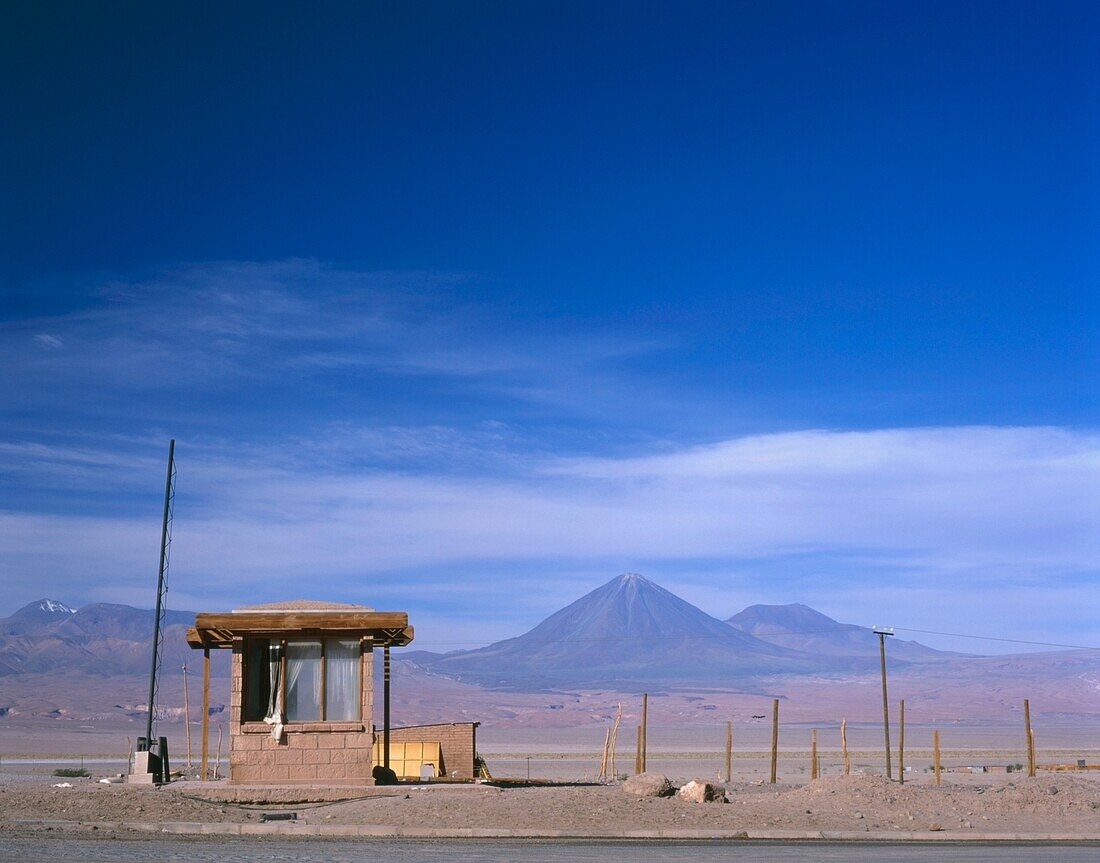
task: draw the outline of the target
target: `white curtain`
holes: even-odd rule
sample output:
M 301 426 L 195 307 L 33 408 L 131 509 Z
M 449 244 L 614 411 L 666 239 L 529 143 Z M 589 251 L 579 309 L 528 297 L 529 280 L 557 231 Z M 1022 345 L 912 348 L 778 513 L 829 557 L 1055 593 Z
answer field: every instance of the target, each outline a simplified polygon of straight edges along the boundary
M 269 698 L 264 722 L 272 724 L 281 722 L 283 710 L 280 680 L 280 647 L 279 643 L 271 642 L 267 648 L 268 654 Z
M 321 719 L 320 702 L 321 683 L 320 670 L 321 646 L 320 641 L 287 641 L 286 717 L 288 722 L 303 721 L 317 721 Z
M 359 694 L 359 642 L 328 638 L 325 643 L 326 679 L 325 683 L 326 705 L 326 719 L 333 721 L 350 721 L 360 719 Z

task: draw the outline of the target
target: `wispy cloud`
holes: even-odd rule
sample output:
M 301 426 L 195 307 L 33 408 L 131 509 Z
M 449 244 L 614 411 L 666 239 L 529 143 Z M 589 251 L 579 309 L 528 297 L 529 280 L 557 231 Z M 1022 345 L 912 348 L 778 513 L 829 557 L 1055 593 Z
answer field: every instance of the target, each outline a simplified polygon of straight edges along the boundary
M 438 430 L 410 435 L 398 429 L 333 429 L 310 449 L 288 444 L 263 451 L 182 443 L 176 574 L 189 603 L 228 605 L 259 595 L 277 597 L 307 591 L 422 609 L 474 607 L 501 626 L 512 629 L 623 568 L 652 572 L 719 614 L 732 613 L 742 601 L 825 601 L 826 608 L 927 626 L 947 616 L 963 623 L 981 608 L 999 608 L 1001 628 L 1036 633 L 1032 597 L 1039 589 L 1077 598 L 1078 608 L 1059 613 L 1062 622 L 1087 613 L 1080 605 L 1100 569 L 1100 539 L 1093 528 L 1100 511 L 1100 437 L 1067 429 L 963 427 L 850 432 L 820 430 L 748 437 L 658 455 L 623 458 L 510 457 L 507 443 Z M 110 573 L 111 597 L 147 584 L 156 524 L 152 506 L 145 518 L 5 513 L 0 520 L 0 562 L 13 574 L 33 559 L 39 571 L 64 584 L 76 572 Z M 366 439 L 381 449 L 389 439 L 415 463 L 436 447 L 479 450 L 484 461 L 470 472 L 349 466 L 342 454 Z M 440 614 L 435 638 L 470 635 Z M 104 588 L 72 585 L 89 597 L 103 595 Z M 508 461 L 507 469 L 493 470 L 492 455 Z M 38 452 L 44 471 L 55 460 Z
M 573 321 L 523 320 L 473 300 L 477 281 L 465 275 L 358 272 L 295 260 L 271 263 L 226 262 L 176 267 L 141 280 L 114 280 L 67 315 L 0 323 L 0 395 L 0 575 L 12 604 L 48 593 L 75 602 L 102 599 L 142 602 L 155 560 L 165 439 L 180 438 L 175 604 L 226 607 L 248 599 L 306 592 L 409 608 L 420 615 L 419 633 L 441 639 L 512 632 L 620 570 L 644 570 L 721 616 L 751 601 L 807 601 L 843 618 L 967 624 L 980 608 L 996 609 L 1002 626 L 1041 637 L 1071 625 L 1098 635 L 1087 598 L 1100 573 L 1100 436 L 1089 430 L 1041 426 L 818 429 L 734 436 L 700 445 L 697 429 L 654 425 L 652 412 L 675 416 L 676 397 L 654 391 L 652 376 L 633 366 L 664 346 L 660 338 Z M 1065 607 L 1037 619 L 1038 597 L 1060 597 Z
M 63 347 L 64 343 L 61 339 L 54 335 L 46 333 L 38 333 L 33 336 L 33 340 L 40 348 L 47 349 L 58 349 Z
M 600 375 L 600 363 L 653 348 L 650 340 L 546 322 L 521 328 L 486 305 L 462 298 L 472 279 L 464 275 L 348 271 L 304 259 L 271 263 L 224 262 L 176 267 L 140 281 L 106 283 L 85 308 L 51 318 L 13 321 L 0 325 L 0 361 L 20 372 L 0 386 L 9 406 L 38 408 L 71 398 L 70 389 L 107 398 L 171 391 L 212 395 L 258 386 L 286 390 L 312 385 L 349 387 L 368 377 L 436 378 L 511 401 L 583 401 Z M 25 353 L 27 338 L 41 348 L 33 357 Z M 584 369 L 588 386 L 573 386 Z

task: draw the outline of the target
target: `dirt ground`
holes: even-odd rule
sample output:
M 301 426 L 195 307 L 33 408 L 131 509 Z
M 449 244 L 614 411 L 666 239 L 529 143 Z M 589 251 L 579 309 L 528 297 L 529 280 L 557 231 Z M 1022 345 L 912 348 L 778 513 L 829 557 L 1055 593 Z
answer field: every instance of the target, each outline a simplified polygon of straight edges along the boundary
M 363 824 L 385 826 L 456 828 L 476 827 L 590 831 L 620 831 L 673 828 L 737 830 L 759 829 L 875 831 L 946 831 L 1095 833 L 1100 827 L 1100 781 L 1080 775 L 1044 773 L 1034 779 L 1014 775 L 945 776 L 939 788 L 924 778 L 901 785 L 874 774 L 836 775 L 801 785 L 771 786 L 754 782 L 728 785 L 730 804 L 700 804 L 673 799 L 641 799 L 625 793 L 619 785 L 500 788 L 484 785 L 363 788 L 364 799 L 331 803 L 298 803 L 264 807 L 223 802 L 231 789 L 183 781 L 161 789 L 97 783 L 86 779 L 65 780 L 26 774 L 0 778 L 0 835 L 11 836 L 42 828 L 42 821 L 99 823 L 133 821 L 255 822 L 263 811 L 296 811 L 300 821 L 317 824 Z M 215 796 L 212 801 L 192 798 L 199 791 Z M 73 782 L 72 788 L 52 788 L 55 782 Z

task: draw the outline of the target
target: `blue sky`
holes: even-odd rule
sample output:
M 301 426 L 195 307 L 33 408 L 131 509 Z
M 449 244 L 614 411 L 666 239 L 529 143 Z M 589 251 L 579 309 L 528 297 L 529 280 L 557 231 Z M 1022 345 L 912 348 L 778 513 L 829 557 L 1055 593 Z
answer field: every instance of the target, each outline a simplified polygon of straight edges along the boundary
M 179 439 L 180 478 L 172 600 L 176 607 L 226 608 L 247 600 L 309 594 L 410 609 L 424 646 L 461 646 L 516 632 L 620 571 L 639 570 L 723 618 L 751 602 L 806 602 L 842 620 L 1099 644 L 1098 252 L 1100 15 L 1086 4 L 505 4 L 325 4 L 214 6 L 30 4 L 5 11 L 0 34 L 0 105 L 9 120 L 0 147 L 0 574 L 10 608 L 47 594 L 66 601 L 151 602 L 165 441 Z

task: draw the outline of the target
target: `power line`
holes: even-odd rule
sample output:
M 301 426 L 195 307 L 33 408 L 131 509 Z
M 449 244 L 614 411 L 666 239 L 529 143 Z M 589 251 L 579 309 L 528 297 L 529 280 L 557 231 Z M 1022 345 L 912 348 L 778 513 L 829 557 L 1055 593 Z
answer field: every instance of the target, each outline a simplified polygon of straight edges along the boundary
M 605 642 L 708 639 L 723 640 L 736 634 L 753 635 L 748 632 L 731 627 L 730 635 L 711 633 L 688 635 L 672 635 L 602 636 L 548 640 L 528 639 L 527 644 L 557 644 L 565 642 Z M 901 627 L 891 627 L 896 631 L 1026 645 L 1078 650 L 1100 650 L 1100 646 L 1049 642 L 982 635 Z M 875 634 L 871 627 L 863 627 L 853 624 L 824 629 L 801 630 L 767 633 L 768 639 L 842 632 L 865 632 L 869 637 Z M 448 646 L 488 646 L 482 641 L 443 641 L 431 640 L 431 645 Z M 520 639 L 523 635 L 501 640 L 495 644 Z
M 731 626 L 729 635 L 716 633 L 688 635 L 669 635 L 603 636 L 547 640 L 531 639 L 526 643 L 555 644 L 566 642 L 592 642 L 637 640 L 644 641 L 667 639 L 673 640 L 692 639 L 721 639 L 752 634 Z M 768 637 L 781 637 L 785 636 L 837 632 L 851 632 L 852 628 L 845 626 L 826 629 L 770 633 Z M 431 644 L 444 645 L 484 645 L 483 641 L 468 640 L 464 641 L 439 641 L 433 640 Z M 499 643 L 516 640 L 524 636 L 520 635 L 502 639 Z
M 1100 650 L 1100 647 L 1094 646 L 1047 642 L 988 636 L 974 634 L 956 633 L 927 630 L 902 627 L 893 627 L 898 631 L 973 639 L 1020 644 L 1082 650 Z

